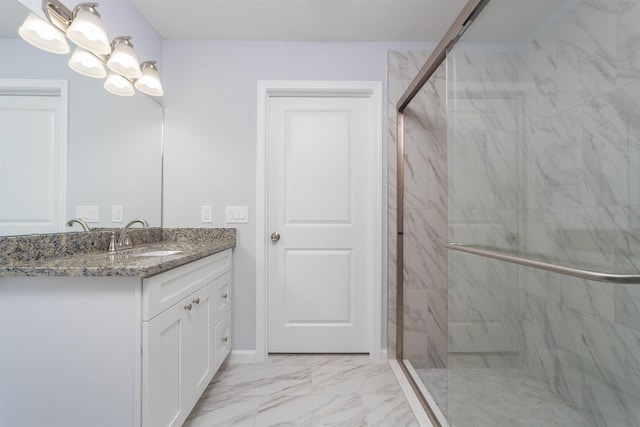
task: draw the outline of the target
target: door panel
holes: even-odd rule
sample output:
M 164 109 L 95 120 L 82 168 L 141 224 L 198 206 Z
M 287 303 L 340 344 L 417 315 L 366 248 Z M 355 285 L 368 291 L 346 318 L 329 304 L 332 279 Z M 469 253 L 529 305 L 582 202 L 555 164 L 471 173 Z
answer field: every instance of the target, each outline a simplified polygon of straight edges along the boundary
M 286 118 L 286 174 L 285 215 L 287 223 L 314 222 L 312 223 L 348 222 L 350 218 L 350 169 L 349 164 L 350 142 L 350 111 L 288 111 Z
M 66 172 L 66 142 L 62 140 L 61 118 L 62 110 L 60 96 L 38 95 L 17 95 L 0 95 L 0 235 L 12 235 L 36 233 L 49 233 L 63 231 L 65 199 L 64 179 Z
M 343 324 L 352 324 L 353 313 L 351 305 L 352 295 L 355 291 L 352 270 L 352 263 L 351 250 L 287 250 L 286 254 L 285 267 L 285 296 L 284 307 L 286 315 L 285 321 L 287 326 L 309 324 L 309 325 L 326 323 Z
M 268 217 L 269 233 L 279 233 L 280 239 L 271 243 L 268 254 L 268 352 L 368 352 L 370 320 L 370 261 L 367 254 L 371 241 L 370 231 L 371 169 L 369 156 L 372 136 L 371 99 L 357 97 L 274 97 L 269 100 L 269 176 Z

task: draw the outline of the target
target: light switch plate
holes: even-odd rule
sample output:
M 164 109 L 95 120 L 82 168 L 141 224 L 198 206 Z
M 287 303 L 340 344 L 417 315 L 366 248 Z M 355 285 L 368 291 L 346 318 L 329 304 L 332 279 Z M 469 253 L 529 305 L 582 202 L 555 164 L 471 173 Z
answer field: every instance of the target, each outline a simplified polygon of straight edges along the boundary
M 77 205 L 75 209 L 75 213 L 76 213 L 75 217 L 83 220 L 88 223 L 99 223 L 99 207 L 97 206 L 81 205 Z
M 226 206 L 225 221 L 227 223 L 248 223 L 248 206 Z
M 122 223 L 123 221 L 123 206 L 121 205 L 112 205 L 112 222 L 115 223 Z
M 213 222 L 212 213 L 212 206 L 210 205 L 202 205 L 201 208 L 201 222 L 204 223 L 211 223 Z

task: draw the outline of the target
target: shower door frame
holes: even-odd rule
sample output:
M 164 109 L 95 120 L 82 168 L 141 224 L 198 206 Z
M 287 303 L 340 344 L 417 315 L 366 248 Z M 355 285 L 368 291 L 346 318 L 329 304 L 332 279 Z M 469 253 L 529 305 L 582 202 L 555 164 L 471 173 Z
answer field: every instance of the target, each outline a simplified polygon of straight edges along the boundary
M 458 40 L 476 17 L 491 0 L 469 0 L 447 31 L 439 43 L 398 101 L 396 105 L 396 152 L 397 196 L 396 205 L 397 211 L 396 272 L 396 345 L 395 354 L 397 362 L 404 374 L 433 425 L 437 427 L 442 427 L 433 410 L 414 379 L 404 361 L 403 354 L 403 335 L 404 303 L 403 282 L 404 260 L 404 239 L 403 235 L 404 221 L 404 111 L 446 58 L 448 52 Z

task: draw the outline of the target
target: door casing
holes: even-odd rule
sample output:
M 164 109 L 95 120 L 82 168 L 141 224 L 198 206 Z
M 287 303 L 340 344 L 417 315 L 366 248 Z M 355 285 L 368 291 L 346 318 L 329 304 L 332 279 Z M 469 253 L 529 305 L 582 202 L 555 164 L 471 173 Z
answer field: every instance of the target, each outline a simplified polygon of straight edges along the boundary
M 370 229 L 372 242 L 368 255 L 371 267 L 370 336 L 370 359 L 374 362 L 382 361 L 382 298 L 383 286 L 382 273 L 383 203 L 382 194 L 383 184 L 382 143 L 382 83 L 366 81 L 258 81 L 258 104 L 256 190 L 256 349 L 255 358 L 258 363 L 266 362 L 268 354 L 267 335 L 268 304 L 267 293 L 268 273 L 267 269 L 268 219 L 268 108 L 270 98 L 280 96 L 353 96 L 370 98 L 372 107 L 371 128 L 372 142 L 369 153 L 371 175 L 369 181 L 371 186 Z

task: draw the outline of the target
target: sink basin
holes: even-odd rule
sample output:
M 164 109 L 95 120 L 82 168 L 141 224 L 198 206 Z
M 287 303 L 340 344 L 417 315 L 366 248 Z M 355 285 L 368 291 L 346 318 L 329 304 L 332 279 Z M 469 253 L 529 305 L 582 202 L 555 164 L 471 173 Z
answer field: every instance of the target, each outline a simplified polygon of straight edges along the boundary
M 155 251 L 150 251 L 141 253 L 136 256 L 158 257 L 173 255 L 182 252 L 179 250 L 157 250 Z

